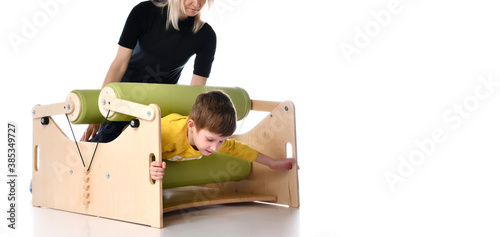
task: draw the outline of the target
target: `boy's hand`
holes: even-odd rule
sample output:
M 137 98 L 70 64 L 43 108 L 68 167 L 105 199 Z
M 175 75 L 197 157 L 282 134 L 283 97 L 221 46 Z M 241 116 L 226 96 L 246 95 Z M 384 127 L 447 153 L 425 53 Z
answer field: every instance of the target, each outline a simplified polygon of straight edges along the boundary
M 288 158 L 284 159 L 273 159 L 273 162 L 268 166 L 272 169 L 277 170 L 291 170 L 295 161 L 295 159 L 293 158 Z
M 154 161 L 150 163 L 150 175 L 153 180 L 162 180 L 164 173 L 164 169 L 166 168 L 166 164 L 167 163 L 158 161 Z
M 259 152 L 255 161 L 256 162 L 267 166 L 275 170 L 290 170 L 293 168 L 293 164 L 297 161 L 296 160 L 295 158 L 275 159 Z

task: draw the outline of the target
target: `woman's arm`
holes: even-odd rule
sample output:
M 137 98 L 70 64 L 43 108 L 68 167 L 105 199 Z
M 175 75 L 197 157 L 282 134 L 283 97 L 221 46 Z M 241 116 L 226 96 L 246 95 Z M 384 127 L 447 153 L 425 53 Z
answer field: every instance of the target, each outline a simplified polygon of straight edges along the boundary
M 195 74 L 193 74 L 192 80 L 190 85 L 206 85 L 206 83 L 208 78 L 206 77 L 199 76 Z
M 118 46 L 118 51 L 110 67 L 103 83 L 102 88 L 103 88 L 108 84 L 114 82 L 119 82 L 123 76 L 128 66 L 133 50 L 122 46 Z M 89 125 L 83 134 L 80 141 L 87 141 L 95 136 L 100 126 L 99 124 L 89 124 Z
M 117 53 L 114 60 L 113 60 L 103 83 L 102 88 L 104 88 L 107 84 L 121 81 L 122 78 L 124 74 L 128 67 L 128 64 L 130 60 L 133 50 L 119 45 Z

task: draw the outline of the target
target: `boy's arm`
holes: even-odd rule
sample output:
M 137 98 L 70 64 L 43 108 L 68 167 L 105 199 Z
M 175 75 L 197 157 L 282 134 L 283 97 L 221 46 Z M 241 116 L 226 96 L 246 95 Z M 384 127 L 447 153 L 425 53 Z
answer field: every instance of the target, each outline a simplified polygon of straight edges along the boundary
M 240 142 L 233 139 L 226 139 L 220 149 L 218 151 L 226 154 L 253 162 L 255 161 L 257 156 L 259 152 L 256 150 L 245 144 Z
M 296 159 L 292 158 L 280 159 L 275 159 L 259 152 L 255 161 L 256 162 L 267 166 L 275 170 L 291 170 Z
M 272 169 L 279 170 L 290 170 L 295 162 L 294 158 L 279 159 L 275 159 L 266 155 L 261 153 L 247 145 L 240 142 L 232 139 L 227 139 L 222 146 L 219 151 L 233 156 L 248 160 L 252 162 L 256 162 L 267 166 Z

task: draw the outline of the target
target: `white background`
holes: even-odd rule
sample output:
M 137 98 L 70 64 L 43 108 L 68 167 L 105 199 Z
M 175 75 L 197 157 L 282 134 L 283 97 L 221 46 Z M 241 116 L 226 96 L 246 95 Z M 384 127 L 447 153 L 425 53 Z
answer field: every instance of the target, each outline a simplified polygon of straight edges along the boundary
M 335 1 L 327 0 L 312 1 L 216 0 L 216 5 L 203 17 L 216 31 L 218 38 L 216 58 L 208 85 L 243 87 L 253 99 L 277 101 L 290 100 L 296 104 L 301 205 L 300 230 L 304 236 L 498 236 L 500 216 L 500 149 L 500 85 L 500 43 L 498 8 L 494 1 L 366 0 Z M 6 133 L 8 120 L 18 124 L 18 182 L 19 213 L 29 212 L 31 196 L 28 189 L 31 173 L 31 108 L 36 104 L 48 104 L 63 101 L 71 89 L 99 89 L 117 48 L 117 44 L 125 19 L 137 0 L 1 1 L 0 6 L 0 65 L 3 85 L 1 89 L 2 116 L 1 123 Z M 424 154 L 415 141 L 429 142 L 434 131 L 442 131 L 443 142 L 426 145 L 428 153 L 409 163 L 413 154 Z M 180 84 L 188 84 L 192 73 L 192 61 L 184 69 Z M 0 195 L 0 210 L 7 209 L 7 185 L 3 184 Z M 29 221 L 19 214 L 18 225 L 29 235 Z M 389 185 L 385 177 L 389 172 L 405 182 Z M 342 49 L 346 44 L 357 48 L 357 52 L 346 56 Z M 7 231 L 4 213 L 0 215 L 0 233 Z M 1 137 L 2 154 L 6 157 L 6 134 Z M 491 80 L 493 86 L 488 91 L 479 80 Z M 0 173 L 6 174 L 7 161 L 0 162 Z M 14 36 L 25 38 L 20 44 L 11 43 Z M 54 3 L 49 12 L 41 6 L 48 2 Z M 27 25 L 36 23 L 35 27 L 26 35 Z M 486 97 L 478 100 L 477 90 Z M 81 136 L 81 127 L 77 127 L 77 137 Z M 23 234 L 23 230 L 8 233 Z M 463 107 L 463 113 L 454 112 Z

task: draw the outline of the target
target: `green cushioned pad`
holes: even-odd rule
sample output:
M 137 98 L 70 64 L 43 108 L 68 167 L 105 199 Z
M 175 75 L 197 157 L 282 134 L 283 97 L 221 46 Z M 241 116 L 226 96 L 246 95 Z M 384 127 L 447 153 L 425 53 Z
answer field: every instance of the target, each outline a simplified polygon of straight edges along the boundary
M 99 110 L 98 104 L 98 100 L 99 96 L 101 90 L 74 90 L 70 92 L 78 95 L 81 102 L 81 111 L 78 119 L 72 122 L 74 124 L 96 124 L 104 122 L 104 118 Z
M 165 174 L 163 178 L 163 189 L 186 186 L 198 185 L 231 181 L 240 181 L 244 179 L 249 175 L 251 168 L 251 162 L 219 152 L 215 152 L 209 156 L 197 160 L 181 161 L 166 161 L 166 165 Z
M 177 85 L 167 84 L 137 83 L 111 83 L 106 86 L 113 88 L 117 94 L 117 98 L 126 100 L 146 105 L 153 104 L 159 104 L 162 117 L 172 113 L 176 113 L 187 116 L 190 112 L 191 108 L 199 94 L 213 90 L 220 90 L 226 93 L 231 99 L 236 109 L 238 121 L 242 119 L 249 113 L 251 106 L 251 101 L 247 92 L 241 88 L 235 87 L 222 87 L 200 86 Z M 117 113 L 107 119 L 111 121 L 127 121 L 134 118 L 127 115 Z

